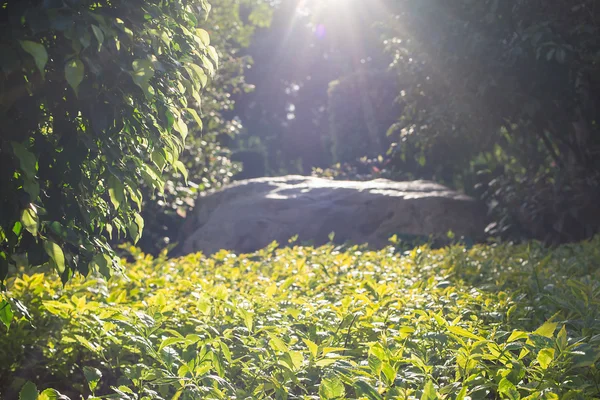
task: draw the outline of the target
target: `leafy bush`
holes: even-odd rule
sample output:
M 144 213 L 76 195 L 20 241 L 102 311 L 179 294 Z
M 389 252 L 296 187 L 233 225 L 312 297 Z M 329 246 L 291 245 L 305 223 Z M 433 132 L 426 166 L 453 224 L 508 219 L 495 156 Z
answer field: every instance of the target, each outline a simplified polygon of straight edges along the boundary
M 549 250 L 534 242 L 526 245 L 480 245 L 467 249 L 457 246 L 435 251 L 423 246 L 400 254 L 391 247 L 379 252 L 363 252 L 360 248 L 298 247 L 276 250 L 274 246 L 252 255 L 235 255 L 223 251 L 208 259 L 199 254 L 171 260 L 148 257 L 132 249 L 136 262 L 127 266 L 125 276 L 76 278 L 63 287 L 55 275 L 25 274 L 10 279 L 7 294 L 20 304 L 12 322 L 1 313 L 8 332 L 0 336 L 0 394 L 13 399 L 19 391 L 33 392 L 51 387 L 74 398 L 115 393 L 120 399 L 267 398 L 355 398 L 488 399 L 586 399 L 599 397 L 600 317 L 600 236 L 591 241 Z
M 498 234 L 515 227 L 522 236 L 539 238 L 549 242 L 574 241 L 589 237 L 600 230 L 600 216 L 597 205 L 600 201 L 600 106 L 600 78 L 598 64 L 600 59 L 599 24 L 600 10 L 593 0 L 583 0 L 576 4 L 560 0 L 547 0 L 541 8 L 527 0 L 496 1 L 444 0 L 386 2 L 395 11 L 387 24 L 390 30 L 385 43 L 394 58 L 392 65 L 399 75 L 403 114 L 393 130 L 399 170 L 414 166 L 413 157 L 420 161 L 415 171 L 467 187 L 478 179 L 474 176 L 479 172 L 484 196 L 495 208 Z
M 209 35 L 201 27 L 210 7 L 205 0 L 127 0 L 69 1 L 1 0 L 0 5 L 0 124 L 4 127 L 0 142 L 0 281 L 4 280 L 13 255 L 26 253 L 30 265 L 52 264 L 66 281 L 76 270 L 86 275 L 89 270 L 99 269 L 105 273 L 117 264 L 114 254 L 103 235 L 129 235 L 135 242 L 141 235 L 144 223 L 139 213 L 142 202 L 141 183 L 161 192 L 164 183 L 160 173 L 169 165 L 185 174 L 185 168 L 178 158 L 183 148 L 190 122 L 201 124 L 197 111 L 201 101 L 199 93 L 218 64 L 216 49 L 209 45 Z

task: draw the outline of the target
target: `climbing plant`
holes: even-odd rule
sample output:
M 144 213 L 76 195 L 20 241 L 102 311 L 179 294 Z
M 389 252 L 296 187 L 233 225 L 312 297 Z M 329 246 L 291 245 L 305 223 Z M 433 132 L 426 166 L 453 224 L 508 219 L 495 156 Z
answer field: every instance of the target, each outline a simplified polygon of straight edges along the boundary
M 0 282 L 10 273 L 10 266 L 18 257 L 33 266 L 46 264 L 56 269 L 65 282 L 76 272 L 86 274 L 93 269 L 107 275 L 120 266 L 106 238 L 129 235 L 135 242 L 140 238 L 144 224 L 140 213 L 143 200 L 140 185 L 145 184 L 158 191 L 163 191 L 162 171 L 170 165 L 185 176 L 187 171 L 179 158 L 191 125 L 202 125 L 198 112 L 201 101 L 200 93 L 218 66 L 218 56 L 204 27 L 211 6 L 204 0 L 1 0 L 0 5 L 0 162 Z

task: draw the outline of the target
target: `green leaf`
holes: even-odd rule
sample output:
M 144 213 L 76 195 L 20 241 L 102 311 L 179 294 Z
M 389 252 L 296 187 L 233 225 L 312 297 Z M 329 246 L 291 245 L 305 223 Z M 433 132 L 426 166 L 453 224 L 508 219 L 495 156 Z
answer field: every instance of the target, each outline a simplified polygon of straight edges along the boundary
M 25 178 L 23 184 L 23 190 L 30 195 L 30 199 L 33 201 L 36 201 L 39 195 L 40 191 L 40 187 L 38 181 L 37 183 L 37 178 L 29 179 L 31 178 Z
M 321 381 L 319 387 L 319 396 L 323 399 L 330 399 L 343 398 L 345 394 L 345 388 L 343 382 L 336 376 L 325 378 Z
M 544 348 L 538 353 L 537 360 L 543 370 L 547 369 L 552 361 L 554 360 L 554 356 L 555 350 L 552 348 Z
M 211 59 L 214 63 L 216 68 L 220 67 L 219 66 L 219 59 L 218 54 L 216 50 L 213 46 L 209 46 L 207 49 L 208 54 Z
M 111 202 L 116 210 L 118 210 L 121 204 L 125 203 L 125 188 L 122 182 L 114 176 L 111 175 L 107 180 L 109 195 Z
M 179 132 L 181 136 L 184 142 L 188 134 L 188 129 L 187 125 L 183 119 L 184 118 L 177 118 L 174 125 L 175 130 Z
M 541 326 L 535 331 L 533 333 L 544 337 L 551 338 L 552 338 L 558 324 L 559 323 L 550 322 L 548 321 Z
M 77 95 L 78 92 L 78 88 L 84 77 L 84 66 L 83 62 L 79 59 L 71 59 L 65 66 L 65 76 L 68 83 Z
M 155 71 L 153 64 L 150 60 L 139 59 L 132 62 L 133 71 L 131 75 L 135 84 L 139 86 L 144 92 L 149 99 L 154 96 L 154 90 L 150 86 L 149 82 L 154 76 Z
M 368 363 L 369 367 L 373 373 L 377 376 L 380 374 L 383 366 L 383 362 L 379 358 L 372 354 L 371 353 L 368 357 Z
M 206 70 L 208 73 L 210 77 L 214 77 L 216 70 L 215 72 L 215 67 L 211 61 L 206 57 L 201 57 L 202 65 Z
M 39 394 L 38 399 L 39 400 L 65 400 L 66 398 L 67 397 L 61 395 L 57 390 L 49 388 L 50 389 L 46 389 L 41 393 Z
M 382 369 L 381 369 L 387 380 L 388 385 L 392 385 L 396 379 L 397 373 L 396 369 L 390 364 L 390 363 L 386 362 L 382 364 Z
M 43 79 L 45 79 L 45 67 L 47 63 L 48 59 L 48 55 L 46 49 L 42 44 L 31 41 L 19 41 L 20 44 L 24 51 L 25 51 L 33 57 L 36 65 L 41 74 Z
M 36 386 L 33 382 L 29 381 L 23 385 L 19 394 L 19 400 L 37 400 L 38 396 L 38 391 Z
M 163 149 L 156 149 L 151 153 L 151 158 L 152 160 L 160 171 L 163 171 L 167 163 L 166 159 L 163 153 Z
M 437 393 L 435 389 L 435 387 L 432 381 L 430 380 L 429 379 L 424 387 L 423 392 L 421 398 L 421 400 L 434 400 L 438 399 Z
M 134 244 L 138 242 L 141 237 L 143 233 L 144 224 L 144 220 L 138 212 L 134 213 L 134 220 L 130 225 L 129 227 L 131 236 L 134 242 Z
M 7 255 L 5 251 L 0 251 L 0 289 L 2 289 L 4 282 L 3 282 L 6 277 L 8 273 L 8 269 L 9 265 L 8 264 Z M 1 227 L 0 229 L 0 242 L 3 241 Z
M 100 51 L 103 43 L 104 41 L 104 35 L 100 27 L 97 26 L 92 24 L 91 27 L 95 37 L 98 43 L 98 51 Z
M 34 154 L 29 151 L 25 146 L 17 142 L 11 142 L 13 153 L 19 161 L 20 170 L 23 174 L 23 189 L 30 195 L 30 199 L 33 201 L 37 199 L 40 190 L 36 175 L 38 169 L 37 160 Z
M 574 364 L 573 366 L 579 368 L 586 367 L 590 367 L 594 365 L 600 358 L 600 351 L 586 346 L 585 351 L 579 351 L 575 352 L 573 360 Z
M 509 380 L 505 377 L 506 378 L 502 378 L 498 385 L 498 387 L 497 391 L 502 394 L 506 395 L 508 398 L 513 399 L 515 400 L 519 398 L 519 394 L 514 384 Z
M 318 354 L 318 345 L 310 340 L 308 339 L 303 339 L 304 342 L 307 346 L 309 350 L 309 351 L 313 358 L 316 358 Z
M 224 342 L 220 342 L 220 345 L 221 351 L 226 360 L 230 363 L 232 362 L 232 359 L 231 352 L 228 346 Z
M 466 396 L 468 391 L 468 387 L 467 386 L 463 386 L 461 390 L 458 394 L 456 398 L 456 400 L 464 400 Z
M 458 336 L 464 337 L 476 340 L 486 340 L 486 339 L 471 332 L 461 327 L 457 326 L 448 326 L 448 330 L 452 333 Z
M 568 342 L 567 333 L 565 325 L 563 325 L 557 336 L 557 340 L 556 341 L 558 346 L 561 351 L 565 349 L 568 344 Z
M 509 338 L 507 339 L 507 343 L 510 343 L 517 340 L 524 339 L 528 338 L 528 334 L 525 332 L 517 330 L 514 330 L 511 334 Z
M 291 363 L 290 367 L 293 371 L 297 371 L 300 370 L 304 361 L 304 357 L 301 351 L 290 351 L 287 353 L 290 359 Z
M 13 153 L 19 160 L 19 164 L 21 171 L 29 177 L 34 178 L 37 172 L 37 160 L 34 154 L 29 151 L 25 146 L 20 143 L 16 142 L 11 142 Z
M 208 81 L 208 77 L 204 71 L 203 72 L 202 68 L 195 64 L 191 63 L 187 65 L 189 66 L 189 68 L 193 71 L 193 75 L 192 79 L 199 84 L 199 88 L 201 88 L 205 87 Z
M 206 30 L 202 29 L 198 28 L 200 29 L 196 29 L 196 35 L 199 37 L 201 41 L 205 46 L 209 46 L 210 44 L 210 36 L 208 32 Z
M 21 216 L 21 222 L 24 228 L 31 233 L 34 237 L 38 235 L 38 230 L 39 220 L 38 215 L 34 206 L 30 204 L 30 206 L 24 209 Z
M 186 183 L 187 183 L 188 176 L 188 172 L 184 165 L 181 161 L 178 160 L 173 164 L 174 168 L 182 174 Z
M 58 244 L 50 240 L 44 240 L 44 248 L 46 252 L 53 262 L 59 273 L 63 273 L 66 267 L 65 263 L 65 259 L 63 251 Z
M 2 322 L 6 327 L 8 330 L 10 327 L 10 325 L 14 315 L 13 310 L 12 312 L 11 304 L 6 301 L 7 300 L 2 300 L 0 303 L 0 322 Z
M 110 276 L 110 269 L 109 267 L 112 263 L 109 256 L 102 254 L 96 254 L 92 259 L 89 265 L 89 269 L 92 271 L 98 271 L 100 274 L 108 279 Z
M 102 373 L 99 369 L 87 366 L 86 365 L 83 369 L 85 378 L 86 378 L 87 382 L 91 392 L 94 393 L 97 386 L 99 382 L 102 377 Z
M 353 384 L 358 394 L 366 397 L 370 400 L 382 400 L 382 398 L 375 388 L 374 388 L 367 382 L 362 380 L 358 380 Z
M 253 314 L 245 309 L 239 308 L 236 312 L 241 316 L 248 331 L 252 332 L 254 322 L 253 319 Z M 286 350 L 287 352 L 287 348 L 286 346 Z
M 198 126 L 201 131 L 203 128 L 203 123 L 197 112 L 194 109 L 190 108 L 185 108 L 184 110 L 191 115 L 194 120 Z
M 372 354 L 378 358 L 383 361 L 387 361 L 389 358 L 386 353 L 385 349 L 383 347 L 380 343 L 376 343 L 369 348 L 369 353 Z
M 288 352 L 288 348 L 284 341 L 274 335 L 269 333 L 270 340 L 269 344 L 273 350 L 284 352 Z

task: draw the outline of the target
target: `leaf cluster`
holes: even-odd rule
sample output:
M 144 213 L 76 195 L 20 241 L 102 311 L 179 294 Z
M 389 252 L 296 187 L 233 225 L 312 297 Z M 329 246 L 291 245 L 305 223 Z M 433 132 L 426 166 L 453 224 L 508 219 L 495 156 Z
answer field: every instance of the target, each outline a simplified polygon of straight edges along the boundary
M 99 270 L 106 274 L 119 264 L 105 237 L 128 235 L 137 242 L 145 225 L 140 213 L 143 200 L 142 184 L 162 192 L 164 184 L 162 172 L 168 165 L 186 175 L 186 170 L 179 158 L 191 125 L 202 125 L 198 112 L 201 101 L 200 93 L 218 66 L 218 56 L 203 25 L 211 6 L 204 0 L 142 1 L 138 0 L 84 1 L 57 0 L 43 1 L 3 0 L 0 5 L 0 167 L 0 280 L 4 280 L 18 255 L 31 265 L 51 264 L 66 282 L 75 272 Z

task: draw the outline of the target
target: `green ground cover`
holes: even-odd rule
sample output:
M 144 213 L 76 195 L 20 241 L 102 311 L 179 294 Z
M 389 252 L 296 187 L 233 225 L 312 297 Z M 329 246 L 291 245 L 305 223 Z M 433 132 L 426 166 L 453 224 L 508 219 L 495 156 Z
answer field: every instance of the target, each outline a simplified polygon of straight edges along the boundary
M 600 236 L 590 241 L 549 250 L 535 243 L 524 245 L 478 245 L 467 249 L 457 246 L 434 250 L 422 246 L 402 253 L 391 248 L 376 253 L 359 248 L 312 247 L 269 248 L 252 255 L 235 255 L 222 251 L 210 259 L 198 254 L 177 259 L 153 258 L 132 250 L 135 261 L 126 265 L 126 275 L 106 280 L 100 277 L 77 278 L 63 286 L 58 278 L 40 274 L 23 274 L 10 279 L 5 297 L 12 299 L 15 315 L 0 337 L 0 393 L 5 398 L 56 399 L 59 392 L 73 399 L 111 396 L 122 399 L 357 399 L 409 398 L 426 399 L 587 399 L 600 397 Z

